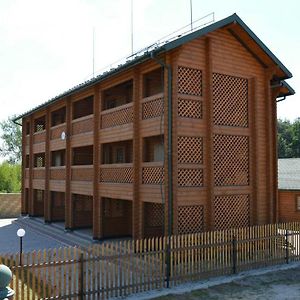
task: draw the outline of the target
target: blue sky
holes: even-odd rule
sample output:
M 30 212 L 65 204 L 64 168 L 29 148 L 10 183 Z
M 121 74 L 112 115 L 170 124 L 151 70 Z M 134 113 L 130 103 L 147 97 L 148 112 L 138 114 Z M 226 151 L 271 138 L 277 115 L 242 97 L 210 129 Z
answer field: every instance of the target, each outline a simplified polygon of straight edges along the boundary
M 93 28 L 95 29 L 95 66 L 96 74 L 101 73 L 102 68 L 130 54 L 131 50 L 130 0 L 25 0 L 0 0 L 0 7 L 0 121 L 14 114 L 20 114 L 42 103 L 92 76 Z M 287 82 L 300 94 L 300 64 L 299 60 L 300 40 L 299 30 L 300 26 L 300 1 L 293 0 L 281 1 L 256 0 L 248 1 L 235 0 L 219 1 L 213 0 L 209 1 L 193 0 L 193 21 L 214 11 L 216 21 L 236 12 L 253 31 L 286 66 L 295 76 Z M 190 0 L 133 0 L 134 50 L 138 50 L 150 44 L 190 22 Z M 278 104 L 278 117 L 292 119 L 300 116 L 300 98 L 298 94 Z

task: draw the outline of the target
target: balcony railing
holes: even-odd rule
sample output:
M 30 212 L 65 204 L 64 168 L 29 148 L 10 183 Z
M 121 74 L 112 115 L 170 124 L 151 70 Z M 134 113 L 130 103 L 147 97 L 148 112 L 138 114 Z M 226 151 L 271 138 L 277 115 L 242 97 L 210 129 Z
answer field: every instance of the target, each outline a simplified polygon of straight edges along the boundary
M 101 112 L 101 127 L 102 129 L 131 123 L 133 122 L 133 103 L 129 103 L 124 105 L 110 109 Z
M 36 179 L 45 179 L 45 168 L 43 167 L 39 168 L 34 168 L 33 171 L 33 178 Z
M 60 166 L 56 167 L 51 167 L 50 170 L 50 179 L 55 180 L 65 180 L 66 170 L 64 166 Z
M 142 119 L 144 120 L 159 117 L 164 113 L 164 108 L 163 93 L 159 93 L 159 94 L 145 98 L 142 101 Z
M 164 173 L 163 162 L 144 162 L 142 165 L 142 183 L 145 184 L 163 184 L 164 182 Z
M 46 136 L 46 132 L 44 129 L 43 131 L 37 132 L 36 131 L 33 135 L 33 143 L 38 143 L 45 142 Z
M 62 132 L 66 132 L 66 124 L 64 123 L 62 124 L 60 124 L 51 128 L 50 131 L 50 138 L 53 139 L 60 139 L 61 137 Z
M 72 134 L 74 135 L 93 131 L 93 115 L 89 115 L 78 119 L 72 120 Z
M 94 175 L 93 170 L 93 165 L 82 165 L 80 166 L 72 166 L 71 169 L 71 179 L 74 181 L 93 181 Z
M 133 183 L 133 167 L 132 163 L 125 163 L 121 164 L 105 164 L 100 166 L 100 182 L 111 183 Z

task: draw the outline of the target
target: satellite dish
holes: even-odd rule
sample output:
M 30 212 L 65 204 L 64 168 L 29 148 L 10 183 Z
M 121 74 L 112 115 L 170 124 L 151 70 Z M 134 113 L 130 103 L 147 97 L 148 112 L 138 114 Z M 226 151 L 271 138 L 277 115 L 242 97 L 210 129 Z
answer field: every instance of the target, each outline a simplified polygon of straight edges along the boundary
M 63 131 L 61 134 L 61 140 L 65 140 L 66 138 L 66 133 Z

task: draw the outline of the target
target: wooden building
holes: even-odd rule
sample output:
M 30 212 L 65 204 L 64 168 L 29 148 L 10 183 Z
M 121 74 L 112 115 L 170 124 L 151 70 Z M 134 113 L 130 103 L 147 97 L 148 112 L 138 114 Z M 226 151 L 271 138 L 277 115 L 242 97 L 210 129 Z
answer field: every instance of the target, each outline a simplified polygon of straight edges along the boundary
M 286 158 L 284 159 L 279 159 L 278 162 L 278 206 L 279 222 L 300 222 L 300 158 Z
M 235 13 L 227 18 L 138 55 L 127 63 L 71 89 L 17 118 L 22 121 L 23 135 L 23 168 L 22 213 L 34 216 L 43 216 L 46 222 L 64 220 L 66 229 L 92 226 L 94 239 L 116 236 L 130 236 L 136 237 L 160 235 L 172 219 L 172 233 L 186 233 L 240 226 L 276 222 L 277 192 L 276 122 L 276 99 L 295 93 L 284 80 L 293 76 L 290 72 L 243 22 Z

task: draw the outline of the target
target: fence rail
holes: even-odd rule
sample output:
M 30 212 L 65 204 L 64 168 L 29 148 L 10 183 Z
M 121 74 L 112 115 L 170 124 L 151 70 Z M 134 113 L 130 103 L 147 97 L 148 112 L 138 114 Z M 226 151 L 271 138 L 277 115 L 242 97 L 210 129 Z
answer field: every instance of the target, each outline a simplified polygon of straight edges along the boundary
M 218 231 L 138 240 L 125 240 L 117 242 L 105 242 L 92 246 L 84 251 L 77 248 L 67 248 L 51 249 L 23 254 L 22 259 L 23 265 L 19 265 L 19 254 L 9 254 L 0 256 L 0 263 L 6 264 L 12 269 L 13 275 L 12 287 L 16 292 L 16 299 L 28 300 L 37 299 L 105 299 L 124 296 L 165 287 L 171 287 L 189 281 L 199 280 L 210 277 L 236 273 L 241 271 L 300 260 L 300 223 L 284 223 Z

